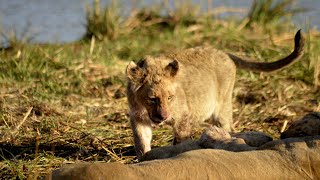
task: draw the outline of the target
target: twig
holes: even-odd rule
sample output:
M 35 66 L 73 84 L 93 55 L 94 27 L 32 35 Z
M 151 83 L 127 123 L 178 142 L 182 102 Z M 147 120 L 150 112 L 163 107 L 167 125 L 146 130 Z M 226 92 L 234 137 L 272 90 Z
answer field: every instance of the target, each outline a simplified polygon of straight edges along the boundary
M 18 131 L 23 124 L 26 120 L 27 118 L 30 114 L 33 108 L 32 106 L 30 109 L 29 107 L 29 109 L 22 120 L 18 125 L 18 127 L 17 125 L 11 134 L 13 135 L 17 135 L 15 134 L 19 132 Z
M 58 122 L 61 124 L 65 126 L 67 126 L 77 130 L 80 132 L 85 134 L 86 135 L 90 135 L 90 134 L 83 131 L 79 128 L 65 123 L 63 122 Z
M 122 161 L 122 159 L 114 153 L 112 152 L 107 148 L 102 145 L 101 144 L 101 148 L 105 150 L 106 152 L 110 154 L 110 156 L 114 158 L 114 159 L 118 161 Z M 99 138 L 98 140 L 100 141 Z
M 283 133 L 287 125 L 288 121 L 286 119 L 282 127 L 280 132 L 282 133 L 282 131 Z
M 40 133 L 38 127 L 37 130 L 36 138 L 35 151 L 35 155 L 34 159 L 37 159 L 38 157 L 39 148 L 40 142 Z
M 110 154 L 111 157 L 118 161 L 122 161 L 122 160 L 119 156 L 112 152 L 102 144 L 106 144 L 103 142 L 104 141 L 98 138 L 94 135 L 90 133 L 85 132 L 78 128 L 74 126 L 66 124 L 67 123 L 61 122 L 59 123 L 62 124 L 62 125 L 70 127 L 79 131 L 82 133 L 83 133 L 87 136 L 89 135 L 93 137 L 98 140 L 101 144 L 100 143 L 101 148 L 105 150 L 108 154 Z
M 6 121 L 4 117 L 2 117 L 3 120 L 7 127 L 10 128 L 10 127 Z
M 96 37 L 92 36 L 90 47 L 90 55 L 92 55 L 94 49 L 95 43 L 95 38 Z
M 215 15 L 225 13 L 246 13 L 247 11 L 247 9 L 241 8 L 232 8 L 222 6 L 212 9 L 210 13 L 212 14 L 210 15 Z

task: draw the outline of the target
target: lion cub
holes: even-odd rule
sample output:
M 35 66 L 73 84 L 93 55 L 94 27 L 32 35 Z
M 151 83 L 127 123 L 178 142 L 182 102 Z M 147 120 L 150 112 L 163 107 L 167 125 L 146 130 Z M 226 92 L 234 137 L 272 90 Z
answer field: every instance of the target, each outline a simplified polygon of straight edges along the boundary
M 190 137 L 193 124 L 198 124 L 206 120 L 211 120 L 212 124 L 223 128 L 228 131 L 232 130 L 233 121 L 232 116 L 232 94 L 235 81 L 236 71 L 236 67 L 256 71 L 270 72 L 285 67 L 302 55 L 303 50 L 304 40 L 299 29 L 295 36 L 295 46 L 293 51 L 289 56 L 274 62 L 251 62 L 231 54 L 227 53 L 208 47 L 200 47 L 183 50 L 157 56 L 147 56 L 142 59 L 138 63 L 130 62 L 126 70 L 128 80 L 127 95 L 130 111 L 130 120 L 134 138 L 136 153 L 139 161 L 145 153 L 151 150 L 152 129 L 151 124 L 167 123 L 173 127 L 174 138 L 174 143 L 178 143 Z

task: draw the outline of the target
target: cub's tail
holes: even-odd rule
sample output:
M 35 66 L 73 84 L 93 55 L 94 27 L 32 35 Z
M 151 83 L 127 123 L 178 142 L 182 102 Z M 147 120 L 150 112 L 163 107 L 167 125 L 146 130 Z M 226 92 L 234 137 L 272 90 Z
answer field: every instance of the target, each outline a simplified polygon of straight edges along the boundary
M 295 45 L 293 52 L 291 54 L 284 58 L 273 62 L 254 62 L 247 60 L 245 60 L 232 54 L 228 53 L 229 56 L 234 62 L 238 68 L 252 70 L 252 71 L 256 71 L 269 72 L 277 70 L 289 65 L 299 58 L 303 53 L 304 43 L 304 39 L 301 33 L 300 29 L 296 34 L 294 39 Z

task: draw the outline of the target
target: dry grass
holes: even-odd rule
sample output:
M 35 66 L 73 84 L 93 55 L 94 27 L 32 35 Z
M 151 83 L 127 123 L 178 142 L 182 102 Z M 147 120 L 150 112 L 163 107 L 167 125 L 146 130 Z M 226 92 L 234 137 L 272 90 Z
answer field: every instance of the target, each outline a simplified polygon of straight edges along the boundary
M 47 99 L 30 92 L 30 88 L 37 88 L 37 83 L 31 87 L 20 85 L 15 87 L 2 82 L 1 95 L 1 117 L 0 121 L 1 135 L 1 153 L 2 161 L 0 165 L 3 177 L 11 177 L 16 176 L 22 178 L 40 176 L 52 169 L 65 164 L 86 161 L 98 161 L 111 162 L 116 161 L 126 163 L 135 162 L 135 154 L 133 148 L 133 143 L 127 115 L 127 104 L 124 92 L 125 87 L 123 70 L 126 64 L 119 61 L 116 66 L 102 66 L 90 60 L 86 60 L 79 64 L 67 67 L 82 75 L 86 82 L 79 93 L 68 93 L 64 95 Z M 300 65 L 294 65 L 285 70 L 271 74 L 255 74 L 244 71 L 239 71 L 234 94 L 234 112 L 236 131 L 261 131 L 278 138 L 283 124 L 287 121 L 289 125 L 294 120 L 308 112 L 320 110 L 319 101 L 319 94 L 312 82 L 301 79 L 295 78 L 289 73 Z M 172 139 L 170 128 L 163 127 L 154 131 L 153 146 L 161 146 L 170 144 Z M 198 137 L 202 130 L 197 130 L 194 136 Z M 287 43 L 293 39 L 285 40 Z M 294 70 L 299 74 L 299 70 Z

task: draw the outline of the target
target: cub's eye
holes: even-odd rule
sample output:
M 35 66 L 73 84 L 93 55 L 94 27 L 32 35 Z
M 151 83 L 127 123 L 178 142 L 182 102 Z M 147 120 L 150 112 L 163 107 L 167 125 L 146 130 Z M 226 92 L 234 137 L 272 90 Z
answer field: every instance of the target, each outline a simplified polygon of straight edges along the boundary
M 155 97 L 149 97 L 149 101 L 154 104 L 157 103 L 157 98 Z
M 173 96 L 168 96 L 168 101 L 171 101 L 173 98 Z

